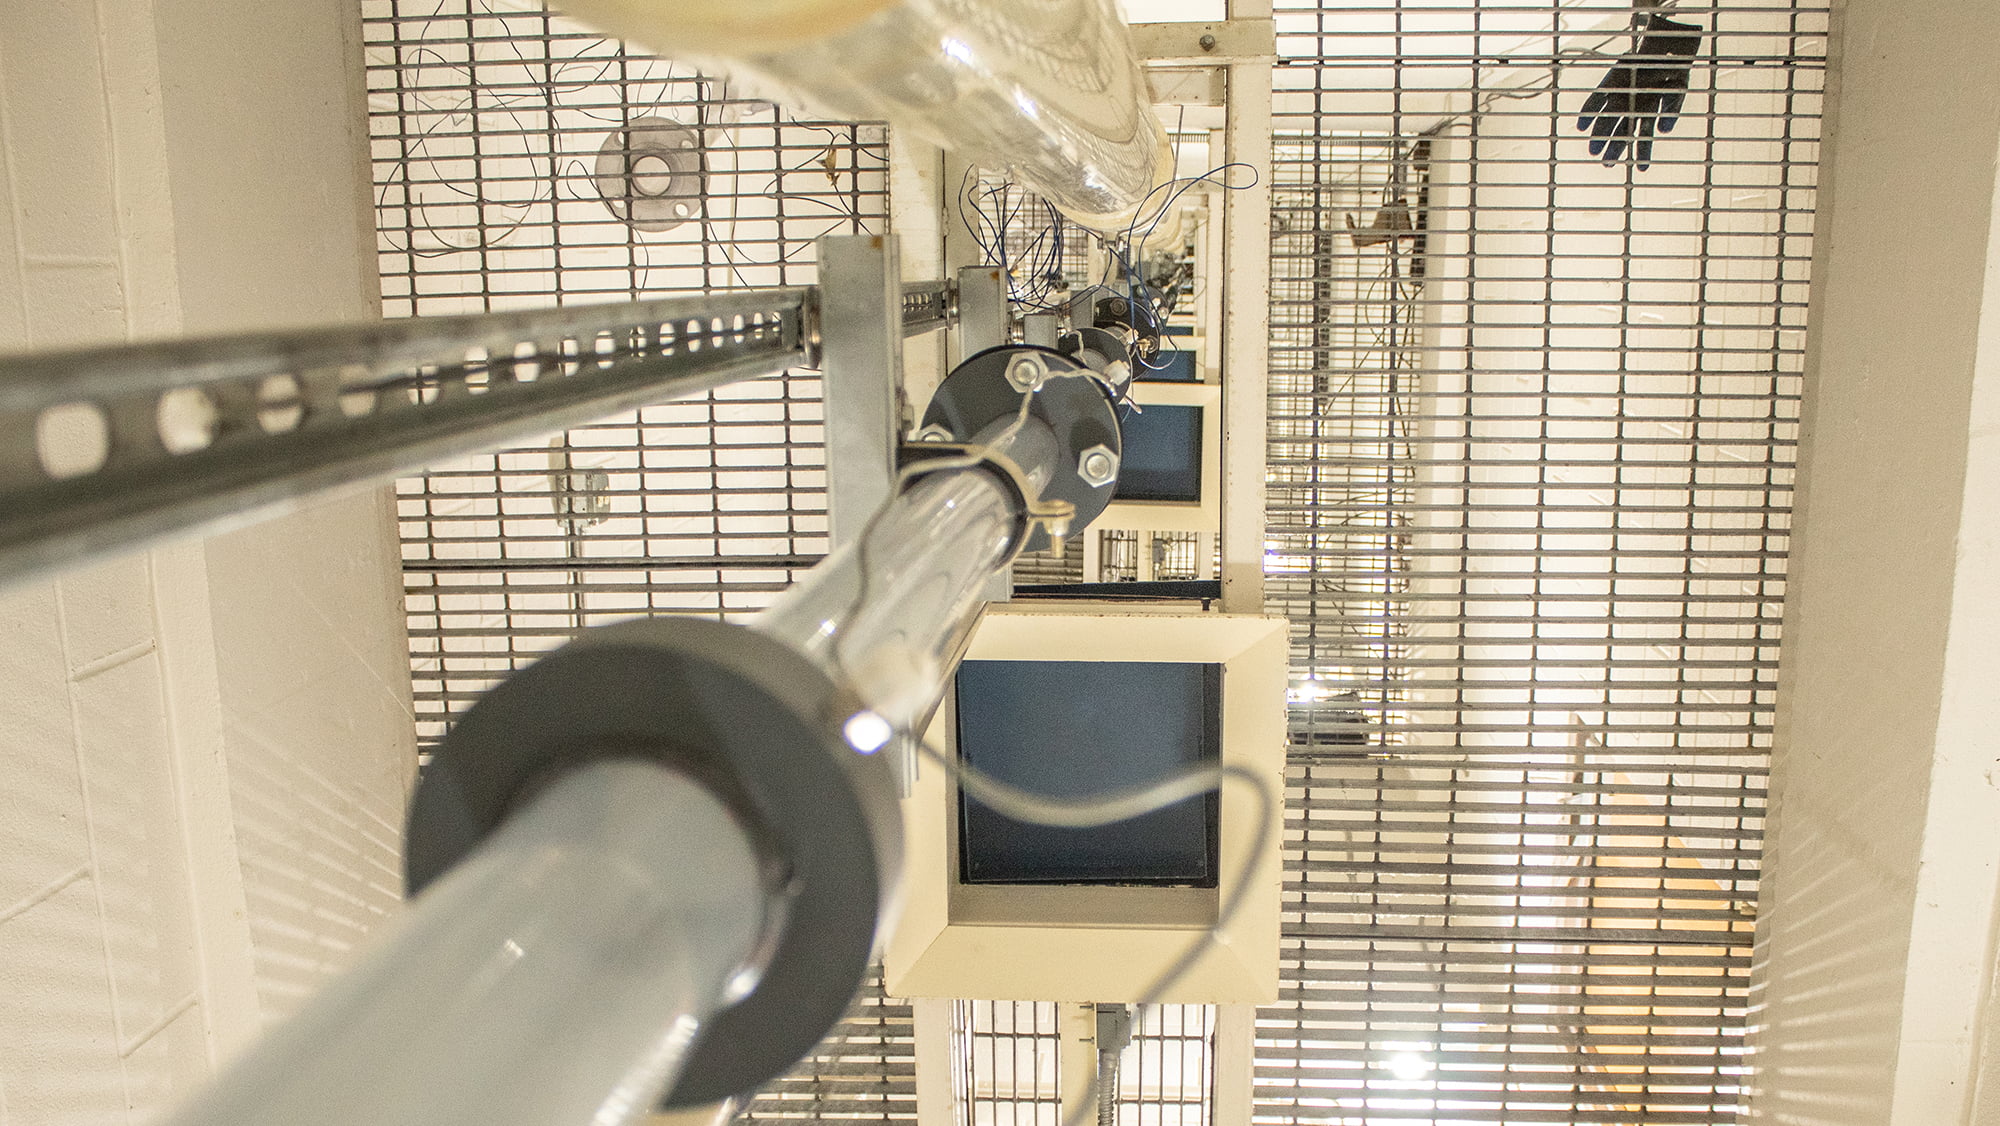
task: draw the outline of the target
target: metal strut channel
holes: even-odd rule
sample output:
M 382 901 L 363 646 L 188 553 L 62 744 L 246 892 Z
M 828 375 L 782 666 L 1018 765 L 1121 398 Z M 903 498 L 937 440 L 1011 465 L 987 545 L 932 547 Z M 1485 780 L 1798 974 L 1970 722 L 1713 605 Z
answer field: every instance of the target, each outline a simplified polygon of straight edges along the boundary
M 0 357 L 0 588 L 36 573 L 216 522 L 232 521 L 339 486 L 411 472 L 442 458 L 503 445 L 648 404 L 782 371 L 814 360 L 818 293 L 810 287 L 706 294 L 624 304 L 412 320 Z M 903 314 L 908 335 L 938 328 L 956 314 L 953 294 L 939 282 L 907 286 Z
M 958 316 L 958 291 L 955 283 L 939 280 L 904 283 L 902 305 L 903 333 L 905 337 L 918 335 L 956 323 Z

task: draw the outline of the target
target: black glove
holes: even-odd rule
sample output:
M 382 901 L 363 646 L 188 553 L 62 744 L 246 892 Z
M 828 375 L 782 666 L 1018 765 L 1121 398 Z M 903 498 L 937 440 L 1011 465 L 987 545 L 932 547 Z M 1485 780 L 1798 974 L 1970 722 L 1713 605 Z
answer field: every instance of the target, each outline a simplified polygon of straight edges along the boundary
M 1637 16 L 1637 27 L 1641 33 L 1636 49 L 1613 66 L 1585 102 L 1577 122 L 1577 129 L 1591 133 L 1590 151 L 1609 166 L 1618 161 L 1630 144 L 1640 170 L 1649 167 L 1655 131 L 1670 133 L 1685 102 L 1693 59 L 1700 51 L 1704 27 L 1675 22 L 1654 11 Z

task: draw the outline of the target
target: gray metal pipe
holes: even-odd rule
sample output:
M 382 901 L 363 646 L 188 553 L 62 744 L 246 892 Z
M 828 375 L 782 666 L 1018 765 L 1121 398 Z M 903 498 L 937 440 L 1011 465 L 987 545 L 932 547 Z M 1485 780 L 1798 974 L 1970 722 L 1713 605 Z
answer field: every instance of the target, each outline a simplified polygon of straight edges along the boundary
M 654 1110 L 707 1017 L 754 985 L 752 962 L 771 922 L 757 854 L 729 808 L 699 784 L 658 764 L 607 759 L 566 773 L 522 807 L 482 846 L 423 893 L 367 954 L 170 1121 L 171 1126 L 488 1126 L 507 1122 L 617 1126 Z

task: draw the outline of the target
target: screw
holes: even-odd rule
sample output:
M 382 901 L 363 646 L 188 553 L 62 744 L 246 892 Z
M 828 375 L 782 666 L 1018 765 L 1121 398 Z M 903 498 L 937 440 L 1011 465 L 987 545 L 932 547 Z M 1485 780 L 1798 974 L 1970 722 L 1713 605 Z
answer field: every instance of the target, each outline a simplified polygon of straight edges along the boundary
M 1217 45 L 1217 40 L 1215 36 L 1211 34 L 1204 34 L 1199 38 L 1198 43 L 1201 48 L 1205 51 L 1213 51 Z

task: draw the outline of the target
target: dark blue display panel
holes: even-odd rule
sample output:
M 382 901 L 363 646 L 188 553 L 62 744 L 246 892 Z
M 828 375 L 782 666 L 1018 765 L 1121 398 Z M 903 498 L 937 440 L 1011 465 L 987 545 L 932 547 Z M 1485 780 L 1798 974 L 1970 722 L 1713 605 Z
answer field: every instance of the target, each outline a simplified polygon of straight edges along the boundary
M 966 661 L 956 674 L 958 751 L 961 759 L 998 779 L 1034 793 L 1057 797 L 1084 797 L 1145 785 L 1189 765 L 1220 760 L 1221 665 L 1184 663 L 1025 661 Z M 1057 829 L 1014 821 L 961 794 L 959 813 L 960 880 L 969 884 L 1132 884 L 1217 886 L 1218 800 L 1213 792 L 1128 821 L 1090 829 Z
M 1114 501 L 1156 501 L 1200 503 L 1201 495 L 1203 408 L 1198 406 L 1153 404 L 1143 406 L 1142 411 L 1129 413 L 1121 420 L 1122 452 Z
M 1135 369 L 1136 377 L 1142 381 L 1159 382 L 1200 382 L 1200 373 L 1195 352 L 1183 350 L 1164 350 L 1151 360 L 1143 362 Z

